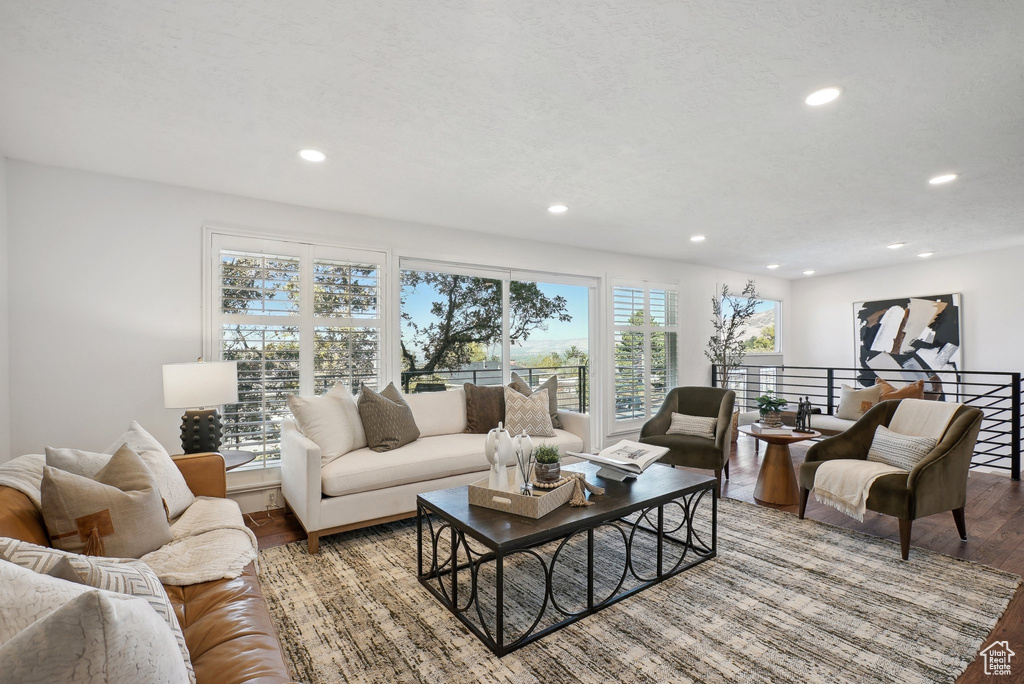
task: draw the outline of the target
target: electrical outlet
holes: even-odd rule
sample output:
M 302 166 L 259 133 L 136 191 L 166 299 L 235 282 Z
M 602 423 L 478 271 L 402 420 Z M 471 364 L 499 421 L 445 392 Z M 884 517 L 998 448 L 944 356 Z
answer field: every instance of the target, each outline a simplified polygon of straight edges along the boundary
M 277 494 L 276 490 L 269 490 L 267 493 L 267 504 L 269 508 L 277 508 Z

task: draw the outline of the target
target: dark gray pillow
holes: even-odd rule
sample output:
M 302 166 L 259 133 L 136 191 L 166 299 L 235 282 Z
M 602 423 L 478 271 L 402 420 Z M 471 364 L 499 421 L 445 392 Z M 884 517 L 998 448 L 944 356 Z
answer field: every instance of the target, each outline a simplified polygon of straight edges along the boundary
M 553 428 L 559 429 L 563 428 L 557 415 L 558 409 L 558 397 L 557 399 L 558 379 L 556 374 L 552 376 L 535 390 L 530 387 L 517 373 L 512 372 L 509 386 L 525 396 L 530 396 L 536 391 L 547 389 L 548 391 L 549 412 Z
M 363 384 L 358 402 L 358 408 L 368 446 L 372 451 L 383 452 L 393 450 L 419 439 L 420 431 L 416 425 L 411 409 L 392 382 L 382 392 L 378 393 Z
M 505 410 L 504 387 L 500 386 L 478 386 L 471 383 L 465 383 L 467 414 L 467 433 L 485 434 L 505 420 Z

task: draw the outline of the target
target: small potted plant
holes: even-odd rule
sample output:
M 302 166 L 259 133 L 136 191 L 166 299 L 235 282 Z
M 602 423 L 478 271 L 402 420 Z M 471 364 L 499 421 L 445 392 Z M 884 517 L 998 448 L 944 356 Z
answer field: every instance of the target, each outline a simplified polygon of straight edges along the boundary
M 536 463 L 534 470 L 536 480 L 540 483 L 547 483 L 554 482 L 560 479 L 560 453 L 557 447 L 552 445 L 542 445 L 535 448 L 534 453 Z
M 765 394 L 759 397 L 755 400 L 759 408 L 761 423 L 764 427 L 776 428 L 782 426 L 781 410 L 790 403 L 786 399 L 778 396 L 772 391 L 768 390 Z

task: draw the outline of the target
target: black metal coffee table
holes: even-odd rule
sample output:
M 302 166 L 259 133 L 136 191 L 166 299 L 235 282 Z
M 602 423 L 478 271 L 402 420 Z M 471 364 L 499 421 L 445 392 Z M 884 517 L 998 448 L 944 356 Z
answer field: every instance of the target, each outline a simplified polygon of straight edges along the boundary
M 589 495 L 595 505 L 575 508 L 565 505 L 541 519 L 535 520 L 468 504 L 467 486 L 427 493 L 417 496 L 418 577 L 420 582 L 496 655 L 503 656 L 527 644 L 716 556 L 717 548 L 717 497 L 714 478 L 656 464 L 635 480 L 616 482 L 596 477 L 597 467 L 586 462 L 564 467 L 586 473 L 588 480 L 606 488 L 604 496 Z M 511 637 L 506 634 L 505 586 L 523 586 L 530 578 L 509 576 L 525 568 L 505 566 L 519 553 L 530 557 L 528 564 L 544 574 L 543 602 L 531 627 Z M 595 599 L 595 530 L 606 526 L 618 531 L 624 548 L 624 565 L 618 584 L 606 597 Z M 576 576 L 582 609 L 573 611 L 559 604 L 551 581 L 566 545 L 577 535 L 586 535 L 586 562 L 577 564 Z M 481 569 L 493 562 L 494 587 L 484 587 Z M 556 621 L 537 629 L 550 607 Z M 546 562 L 541 546 L 559 542 Z M 666 525 L 666 506 L 675 514 L 676 522 Z M 650 568 L 649 574 L 637 568 L 641 555 Z M 473 549 L 470 539 L 484 546 L 483 550 Z M 493 615 L 485 616 L 484 598 Z

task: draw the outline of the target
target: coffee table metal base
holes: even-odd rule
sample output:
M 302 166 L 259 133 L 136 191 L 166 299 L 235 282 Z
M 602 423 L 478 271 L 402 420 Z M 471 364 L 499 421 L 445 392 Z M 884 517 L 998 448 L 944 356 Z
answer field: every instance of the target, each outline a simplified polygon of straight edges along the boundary
M 717 552 L 717 496 L 711 479 L 707 488 L 680 498 L 626 513 L 625 517 L 579 528 L 562 539 L 547 561 L 536 548 L 557 541 L 555 537 L 529 548 L 479 552 L 472 549 L 458 523 L 419 503 L 417 509 L 418 581 L 495 654 L 501 657 L 547 635 L 714 557 Z M 504 597 L 506 559 L 515 554 L 528 554 L 539 562 L 537 569 L 544 574 L 544 603 L 533 624 L 521 635 L 506 644 Z M 558 558 L 568 541 L 580 534 L 585 534 L 587 542 L 586 608 L 575 612 L 563 609 L 556 601 L 552 586 L 552 578 Z M 625 563 L 618 584 L 608 597 L 595 601 L 595 530 L 608 525 L 618 531 L 625 545 Z M 637 570 L 633 550 L 633 540 L 637 533 L 656 536 L 654 574 L 647 576 Z M 485 619 L 480 600 L 480 568 L 488 563 L 494 563 L 495 587 L 496 594 L 493 620 Z M 709 497 L 711 502 L 710 541 L 703 540 L 692 524 L 701 501 Z M 665 506 L 679 506 L 683 518 L 676 527 L 665 530 Z M 680 556 L 671 567 L 665 567 L 665 544 L 674 545 Z M 561 619 L 541 629 L 536 629 L 550 609 L 557 612 Z M 450 557 L 439 558 L 438 549 L 444 539 L 451 547 Z M 623 591 L 628 577 L 638 583 Z

